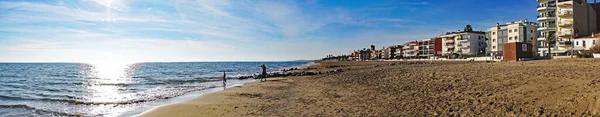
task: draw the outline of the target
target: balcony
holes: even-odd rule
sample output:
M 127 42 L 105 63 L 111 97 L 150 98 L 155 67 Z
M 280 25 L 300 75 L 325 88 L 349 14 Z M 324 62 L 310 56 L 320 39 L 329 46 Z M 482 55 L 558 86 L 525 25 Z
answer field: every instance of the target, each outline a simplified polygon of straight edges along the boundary
M 572 41 L 562 41 L 558 43 L 558 46 L 563 47 L 568 47 L 572 46 Z
M 570 30 L 564 30 L 560 31 L 558 35 L 561 37 L 570 37 L 572 35 L 572 31 Z
M 540 27 L 538 29 L 539 31 L 543 31 L 556 30 L 556 26 L 554 25 L 546 25 L 548 26 Z
M 556 20 L 556 19 L 555 15 L 538 15 L 537 18 L 537 20 L 541 22 L 544 21 L 552 20 Z
M 558 0 L 557 6 L 563 8 L 569 8 L 573 6 L 573 1 L 571 0 Z
M 573 14 L 572 10 L 561 10 L 558 12 L 558 16 L 560 17 L 569 18 L 567 17 L 572 17 L 573 15 Z
M 572 20 L 560 20 L 559 25 L 561 27 L 567 27 L 572 26 L 573 22 Z
M 545 36 L 539 36 L 541 37 L 537 38 L 537 41 L 545 41 L 546 40 Z
M 540 5 L 542 6 L 538 5 L 537 7 L 537 11 L 539 12 L 543 12 L 549 10 L 555 10 L 556 9 L 556 5 L 550 4 L 552 5 Z
M 471 47 L 469 46 L 461 46 L 462 49 L 469 49 Z

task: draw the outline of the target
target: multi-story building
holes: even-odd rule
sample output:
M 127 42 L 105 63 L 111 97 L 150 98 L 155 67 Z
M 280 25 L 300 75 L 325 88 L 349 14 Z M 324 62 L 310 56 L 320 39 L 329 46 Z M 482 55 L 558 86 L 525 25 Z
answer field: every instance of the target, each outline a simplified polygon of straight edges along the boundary
M 360 53 L 361 55 L 360 50 L 356 50 L 352 52 L 351 51 L 350 58 L 352 60 L 360 60 Z
M 540 27 L 537 29 L 541 32 L 538 41 L 541 45 L 550 45 L 551 50 L 551 54 L 560 55 L 566 55 L 568 51 L 572 48 L 573 39 L 577 37 L 590 35 L 595 32 L 597 32 L 597 27 L 598 23 L 596 18 L 598 10 L 593 8 L 592 4 L 586 2 L 586 0 L 537 0 L 540 4 L 537 9 L 540 14 L 537 19 L 540 23 Z M 543 48 L 538 48 L 539 54 L 542 55 L 548 55 L 547 47 Z M 546 40 L 546 37 L 552 37 L 551 40 Z
M 392 55 L 390 51 L 392 50 L 388 47 L 386 48 L 384 48 L 380 51 L 382 51 L 382 55 L 381 59 L 390 59 Z
M 440 36 L 442 39 L 442 50 L 441 48 L 442 54 L 447 56 L 453 54 L 468 54 L 468 55 L 485 53 L 486 46 L 487 44 L 486 43 L 485 32 L 481 31 L 474 31 L 472 30 L 470 25 L 467 25 L 463 31 L 455 32 L 448 32 L 445 34 Z
M 383 59 L 392 59 L 397 58 L 396 55 L 397 57 L 397 52 L 396 52 L 399 47 L 401 48 L 401 46 L 399 45 L 395 45 L 387 47 L 382 50 L 383 52 L 382 60 Z
M 442 46 L 442 39 L 440 38 L 433 38 L 429 39 L 425 39 L 418 41 L 419 49 L 419 55 L 417 55 L 421 58 L 429 58 L 442 55 L 441 54 Z
M 401 45 L 397 45 L 395 49 L 395 54 L 394 58 L 397 59 L 404 58 L 403 55 L 403 47 L 405 46 Z
M 404 58 L 414 58 L 418 57 L 419 49 L 418 51 L 419 47 L 418 42 L 414 41 L 412 42 L 404 43 L 402 51 L 404 53 L 402 54 Z
M 503 46 L 505 43 L 518 42 L 532 43 L 532 45 L 536 45 L 536 41 L 538 36 L 537 33 L 537 22 L 530 22 L 526 20 L 522 20 L 515 22 L 510 22 L 505 24 L 501 24 L 497 23 L 496 26 L 491 27 L 486 32 L 486 36 L 488 40 L 487 48 L 487 52 L 497 56 L 502 56 L 503 51 Z
M 433 49 L 434 43 L 432 39 L 422 39 L 424 40 L 419 40 L 417 41 L 418 45 L 418 57 L 421 58 L 426 58 L 430 57 L 434 55 L 434 51 Z

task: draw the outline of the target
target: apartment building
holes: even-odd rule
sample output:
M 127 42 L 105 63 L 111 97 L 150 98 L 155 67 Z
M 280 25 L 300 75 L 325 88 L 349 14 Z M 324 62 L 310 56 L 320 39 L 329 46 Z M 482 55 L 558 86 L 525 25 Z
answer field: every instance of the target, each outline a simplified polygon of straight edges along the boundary
M 397 45 L 395 49 L 395 56 L 394 57 L 395 59 L 399 59 L 404 57 L 403 54 L 403 49 L 404 45 Z
M 440 37 L 442 41 L 441 47 L 442 54 L 447 56 L 453 54 L 466 54 L 470 55 L 475 54 L 481 54 L 486 52 L 486 48 L 487 44 L 486 43 L 485 32 L 481 31 L 474 31 L 472 30 L 470 25 L 467 25 L 463 31 L 453 32 L 448 32 L 443 35 L 439 36 Z
M 539 45 L 545 45 L 544 47 L 538 48 L 539 54 L 545 56 L 548 54 L 546 45 L 550 45 L 551 50 L 553 55 L 566 55 L 568 51 L 572 48 L 574 38 L 584 36 L 590 35 L 595 32 L 597 32 L 597 24 L 598 26 L 597 16 L 598 8 L 595 9 L 593 4 L 587 3 L 586 0 L 537 0 L 540 4 L 537 9 L 540 14 L 537 19 L 540 23 L 540 27 L 537 29 L 541 32 L 538 41 Z M 546 36 L 551 36 L 553 40 L 551 41 L 546 40 Z
M 518 42 L 531 43 L 535 46 L 537 43 L 537 22 L 530 22 L 526 20 L 515 21 L 517 22 L 511 22 L 503 24 L 498 23 L 494 26 L 490 28 L 486 31 L 487 43 L 487 53 L 491 53 L 497 56 L 502 56 L 503 50 L 503 46 L 505 43 Z
M 413 42 L 404 43 L 402 51 L 404 53 L 402 54 L 404 58 L 417 58 L 418 56 L 419 50 L 419 46 L 417 41 L 413 41 Z
M 442 55 L 441 54 L 442 47 L 441 49 L 442 41 L 442 39 L 440 38 L 433 38 L 429 39 L 425 39 L 417 41 L 418 43 L 419 49 L 418 47 L 419 52 L 418 56 L 420 57 L 418 58 L 429 58 Z
M 398 58 L 397 55 L 398 55 L 396 51 L 398 51 L 398 48 L 402 49 L 400 48 L 403 46 L 399 45 L 392 45 L 394 46 L 389 46 L 385 48 L 381 51 L 383 51 L 383 54 L 382 59 L 391 59 Z

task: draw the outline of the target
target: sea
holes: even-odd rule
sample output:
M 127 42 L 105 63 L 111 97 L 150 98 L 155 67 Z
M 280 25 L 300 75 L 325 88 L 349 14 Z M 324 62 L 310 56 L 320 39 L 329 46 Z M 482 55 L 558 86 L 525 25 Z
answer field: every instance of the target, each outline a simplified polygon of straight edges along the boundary
M 292 61 L 290 62 L 158 62 L 123 64 L 99 63 L 95 64 L 81 63 L 0 63 L 0 116 L 134 116 L 156 107 L 191 99 L 208 92 L 223 90 L 222 79 L 224 72 L 228 78 L 227 87 L 239 86 L 245 83 L 254 81 L 254 79 L 239 80 L 234 77 L 254 75 L 261 71 L 260 64 L 266 64 L 268 72 L 309 65 L 310 61 Z

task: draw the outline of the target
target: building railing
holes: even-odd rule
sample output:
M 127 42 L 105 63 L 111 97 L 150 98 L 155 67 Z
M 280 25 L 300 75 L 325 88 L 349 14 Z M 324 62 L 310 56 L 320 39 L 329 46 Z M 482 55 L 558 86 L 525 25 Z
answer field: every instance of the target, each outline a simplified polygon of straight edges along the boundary
M 546 7 L 556 7 L 556 4 L 544 4 L 542 5 L 538 5 L 537 8 Z
M 559 0 L 556 2 L 562 2 L 569 1 L 573 1 L 571 0 Z
M 558 14 L 559 12 L 559 15 L 569 15 L 573 14 L 572 10 L 559 10 Z
M 538 15 L 537 18 L 546 17 L 554 17 L 557 15 L 553 14 L 547 14 L 545 15 Z

